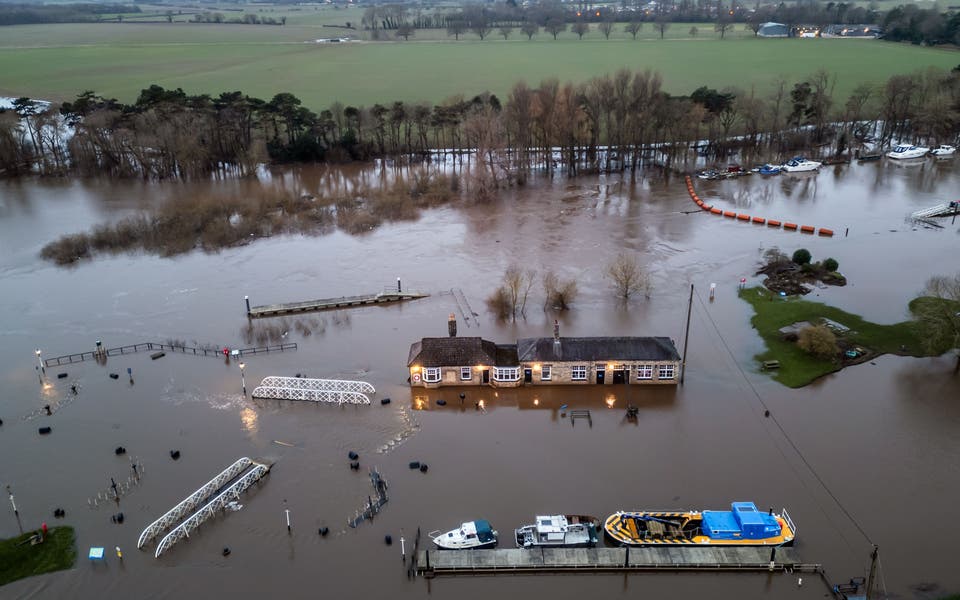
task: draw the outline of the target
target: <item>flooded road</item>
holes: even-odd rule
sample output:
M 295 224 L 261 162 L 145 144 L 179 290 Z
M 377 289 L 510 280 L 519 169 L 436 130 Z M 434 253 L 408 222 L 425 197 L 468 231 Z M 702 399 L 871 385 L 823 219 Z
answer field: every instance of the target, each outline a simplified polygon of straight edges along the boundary
M 735 297 L 738 279 L 751 276 L 765 248 L 809 248 L 815 261 L 834 256 L 850 285 L 815 291 L 809 296 L 883 323 L 907 319 L 907 305 L 931 275 L 955 273 L 960 224 L 916 228 L 904 219 L 909 212 L 956 198 L 960 173 L 950 162 L 905 167 L 884 162 L 826 168 L 817 176 L 697 182 L 698 194 L 721 208 L 834 229 L 835 238 L 816 238 L 722 219 L 696 210 L 679 178 L 624 181 L 618 176 L 585 177 L 505 191 L 496 204 L 448 206 L 424 211 L 417 220 L 385 224 L 367 233 L 275 237 L 215 254 L 196 252 L 171 258 L 121 253 L 63 269 L 38 259 L 39 248 L 58 236 L 122 218 L 176 195 L 253 194 L 267 186 L 314 194 L 376 175 L 317 168 L 285 172 L 264 183 L 246 181 L 183 185 L 81 181 L 0 183 L 0 396 L 2 485 L 11 485 L 25 529 L 58 522 L 51 512 L 61 506 L 78 535 L 78 568 L 0 587 L 1 598 L 180 598 L 211 594 L 255 599 L 280 592 L 287 597 L 451 598 L 522 597 L 602 597 L 821 598 L 827 589 L 813 576 L 724 575 L 551 576 L 406 580 L 397 539 L 479 518 L 490 519 L 508 547 L 510 531 L 539 513 L 585 513 L 603 517 L 619 509 L 723 508 L 736 499 L 789 510 L 799 529 L 796 548 L 805 562 L 822 563 L 837 583 L 865 573 L 872 542 L 880 545 L 885 587 L 902 598 L 931 598 L 960 591 L 952 541 L 960 529 L 953 516 L 960 492 L 960 380 L 952 376 L 952 359 L 881 358 L 792 391 L 756 371 L 753 358 L 763 343 L 749 325 L 750 307 Z M 555 313 L 542 311 L 542 291 L 535 285 L 525 320 L 497 324 L 483 304 L 511 262 L 577 279 L 579 291 L 572 310 L 560 316 L 562 335 L 664 335 L 682 344 L 689 284 L 696 285 L 686 383 L 679 388 L 595 387 L 519 390 L 468 389 L 462 408 L 456 388 L 412 393 L 405 380 L 408 345 L 424 336 L 445 336 L 447 314 L 458 313 L 459 334 L 512 343 L 517 337 L 549 336 Z M 247 389 L 269 374 L 359 378 L 377 386 L 375 404 L 359 408 L 245 399 L 236 362 L 172 354 L 153 362 L 146 353 L 48 370 L 41 386 L 34 349 L 45 357 L 145 341 L 183 340 L 190 345 L 246 346 L 258 327 L 278 325 L 299 350 L 246 358 Z M 210 522 L 158 560 L 134 547 L 143 527 L 242 455 L 276 462 L 270 476 L 241 499 L 244 508 Z M 257 321 L 249 332 L 243 296 L 258 304 L 375 292 L 399 278 L 406 288 L 431 292 L 430 298 L 397 305 Z M 622 249 L 638 252 L 653 276 L 652 297 L 619 305 L 604 279 L 605 265 Z M 377 467 L 390 484 L 390 502 L 374 521 L 354 530 L 345 525 L 372 492 L 366 468 Z M 143 467 L 143 477 L 115 503 L 89 504 L 99 494 L 130 477 L 132 457 Z M 592 410 L 593 426 L 560 418 L 563 405 Z M 18 522 L 7 505 L 0 509 L 0 537 L 16 535 Z M 452 289 L 461 289 L 477 319 L 463 320 Z M 84 558 L 89 546 L 105 546 L 110 557 L 93 565 Z M 636 425 L 623 420 L 627 402 L 641 407 Z M 360 453 L 361 471 L 348 469 L 350 450 Z M 407 468 L 410 460 L 429 463 L 427 474 Z M 716 281 L 718 298 L 710 304 L 705 290 Z M 125 553 L 121 564 L 108 551 L 119 544 Z M 286 531 L 284 510 L 291 511 L 292 535 Z

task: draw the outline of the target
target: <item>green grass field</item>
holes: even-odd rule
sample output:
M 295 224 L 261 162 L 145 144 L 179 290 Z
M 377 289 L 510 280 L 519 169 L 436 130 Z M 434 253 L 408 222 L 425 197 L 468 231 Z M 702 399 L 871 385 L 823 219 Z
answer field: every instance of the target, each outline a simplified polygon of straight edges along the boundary
M 804 321 L 816 322 L 821 318 L 828 318 L 850 328 L 850 332 L 844 334 L 844 338 L 853 344 L 865 347 L 879 354 L 892 353 L 913 356 L 930 356 L 935 354 L 926 351 L 913 322 L 907 321 L 890 325 L 880 325 L 866 321 L 861 317 L 830 306 L 793 297 L 781 298 L 761 286 L 742 290 L 738 295 L 753 306 L 755 313 L 750 322 L 763 339 L 767 347 L 765 352 L 755 357 L 757 361 L 778 360 L 781 365 L 779 370 L 770 371 L 776 380 L 789 387 L 796 388 L 809 384 L 817 378 L 840 369 L 840 364 L 813 357 L 798 347 L 796 343 L 783 340 L 778 330 L 782 327 Z
M 306 106 L 319 111 L 334 101 L 362 105 L 399 100 L 437 102 L 456 94 L 470 96 L 488 90 L 504 97 L 515 81 L 526 80 L 531 86 L 548 77 L 580 81 L 621 68 L 659 70 L 669 93 L 686 94 L 703 85 L 719 88 L 734 86 L 766 93 L 778 75 L 793 83 L 823 66 L 836 74 L 837 105 L 862 81 L 883 82 L 888 76 L 934 66 L 950 70 L 960 62 L 960 52 L 872 41 L 844 40 L 755 39 L 739 26 L 734 37 L 719 41 L 708 23 L 697 38 L 688 37 L 689 24 L 674 24 L 665 40 L 659 40 L 648 24 L 637 42 L 621 33 L 607 41 L 595 30 L 581 41 L 568 31 L 556 41 L 541 32 L 531 43 L 517 32 L 507 41 L 495 36 L 481 42 L 470 33 L 456 43 L 442 31 L 420 32 L 409 42 L 366 42 L 318 45 L 306 41 L 343 34 L 345 30 L 321 27 L 325 23 L 357 22 L 359 10 L 329 10 L 291 17 L 288 26 L 118 23 L 45 25 L 4 27 L 0 33 L 0 95 L 26 95 L 60 101 L 87 89 L 130 102 L 142 88 L 154 83 L 195 93 L 240 90 L 266 99 L 283 90 L 299 96 Z M 424 40 L 430 35 L 444 39 Z
M 18 537 L 0 540 L 0 586 L 23 578 L 65 569 L 72 568 L 76 558 L 76 551 L 73 528 L 63 526 L 50 529 L 46 541 L 39 545 L 20 544 L 37 532 L 29 532 Z

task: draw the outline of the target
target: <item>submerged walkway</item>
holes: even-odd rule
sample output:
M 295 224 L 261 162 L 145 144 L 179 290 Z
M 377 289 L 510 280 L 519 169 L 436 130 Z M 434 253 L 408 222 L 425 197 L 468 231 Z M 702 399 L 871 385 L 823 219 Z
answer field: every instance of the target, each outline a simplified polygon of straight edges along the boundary
M 378 293 L 354 296 L 346 296 L 289 303 L 282 303 L 249 307 L 248 305 L 247 315 L 252 318 L 257 318 L 286 315 L 304 312 L 357 307 L 376 304 L 392 303 L 428 297 L 428 293 L 416 292 L 383 291 Z
M 422 551 L 417 554 L 417 571 L 428 577 L 447 574 L 486 574 L 578 571 L 583 572 L 676 571 L 727 571 L 766 572 L 771 570 L 771 547 L 693 547 L 678 547 L 514 549 L 478 550 L 442 550 Z M 774 553 L 773 571 L 821 572 L 821 565 L 801 563 L 795 549 L 779 547 Z
M 52 367 L 92 360 L 99 360 L 107 357 L 131 354 L 146 351 L 179 353 L 198 356 L 224 357 L 224 349 L 192 347 L 172 344 L 148 342 L 58 356 L 43 361 L 45 367 Z M 297 350 L 297 343 L 287 343 L 278 345 L 253 347 L 238 349 L 227 349 L 229 353 L 236 352 L 239 356 L 272 352 Z

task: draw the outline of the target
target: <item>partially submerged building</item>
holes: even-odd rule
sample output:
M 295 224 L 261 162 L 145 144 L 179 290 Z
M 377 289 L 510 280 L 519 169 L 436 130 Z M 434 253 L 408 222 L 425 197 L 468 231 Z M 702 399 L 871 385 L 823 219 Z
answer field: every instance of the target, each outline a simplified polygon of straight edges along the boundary
M 477 337 L 455 337 L 455 327 L 451 329 L 451 336 L 443 338 L 423 338 L 411 345 L 408 357 L 410 386 L 432 388 L 451 386 L 490 385 L 494 387 L 518 387 L 524 385 L 551 385 L 676 384 L 679 376 L 680 357 L 672 340 L 666 337 L 559 337 L 559 326 L 555 324 L 554 337 L 520 339 L 516 344 L 499 344 Z

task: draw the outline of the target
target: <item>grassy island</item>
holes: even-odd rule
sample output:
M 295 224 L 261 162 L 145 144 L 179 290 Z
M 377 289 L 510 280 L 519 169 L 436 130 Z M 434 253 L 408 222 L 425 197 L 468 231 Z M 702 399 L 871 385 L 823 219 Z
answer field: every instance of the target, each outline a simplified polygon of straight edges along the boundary
M 860 317 L 837 308 L 791 296 L 782 297 L 761 287 L 743 289 L 738 295 L 753 306 L 755 313 L 750 322 L 765 341 L 768 350 L 755 357 L 761 364 L 765 361 L 779 361 L 779 368 L 771 371 L 775 380 L 791 388 L 801 387 L 826 374 L 837 371 L 846 366 L 861 363 L 883 354 L 894 354 L 906 356 L 931 356 L 937 354 L 926 349 L 913 320 L 889 325 L 882 325 L 869 322 Z M 821 323 L 825 319 L 846 329 L 837 332 L 838 355 L 831 359 L 819 358 L 801 349 L 797 343 L 780 332 L 781 328 L 804 322 L 815 324 Z M 857 356 L 846 356 L 845 349 L 849 349 Z
M 34 530 L 19 536 L 0 541 L 0 586 L 24 578 L 46 573 L 72 568 L 77 555 L 73 528 L 68 526 L 50 528 L 43 543 L 31 544 L 30 539 L 39 533 Z

